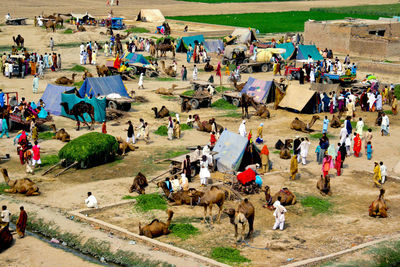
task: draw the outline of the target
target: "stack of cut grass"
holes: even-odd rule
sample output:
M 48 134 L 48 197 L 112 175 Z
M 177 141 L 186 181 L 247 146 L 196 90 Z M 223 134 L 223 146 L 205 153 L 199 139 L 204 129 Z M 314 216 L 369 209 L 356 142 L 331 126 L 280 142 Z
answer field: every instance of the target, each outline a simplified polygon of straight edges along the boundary
M 83 72 L 88 69 L 86 69 L 86 68 L 80 65 L 77 65 L 73 66 L 71 69 L 70 67 L 70 71 L 79 72 Z
M 148 194 L 140 195 L 136 197 L 133 198 L 137 200 L 137 201 L 135 205 L 135 208 L 137 211 L 144 212 L 152 210 L 166 210 L 167 208 L 167 203 L 165 199 L 160 195 L 158 193 L 154 193 L 152 194 Z
M 184 240 L 185 240 L 191 237 L 192 236 L 199 234 L 199 229 L 195 227 L 191 224 L 187 223 L 178 223 L 176 224 L 171 224 L 169 228 L 172 231 L 173 235 L 174 235 Z
M 230 110 L 236 110 L 237 108 L 236 106 L 223 99 L 219 99 L 211 104 L 211 107 L 219 109 Z

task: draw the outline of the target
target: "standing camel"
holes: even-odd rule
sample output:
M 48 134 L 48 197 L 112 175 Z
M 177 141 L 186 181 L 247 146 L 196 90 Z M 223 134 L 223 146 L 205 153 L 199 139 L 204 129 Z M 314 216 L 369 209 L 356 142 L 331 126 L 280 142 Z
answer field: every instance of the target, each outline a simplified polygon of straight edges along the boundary
M 90 131 L 93 127 L 94 121 L 94 107 L 90 104 L 83 101 L 81 101 L 73 106 L 70 110 L 67 104 L 69 103 L 63 102 L 60 104 L 64 109 L 67 114 L 70 115 L 74 116 L 77 122 L 78 127 L 77 130 L 78 132 L 80 129 L 80 122 L 79 118 L 81 118 L 84 124 L 86 124 L 89 128 Z M 89 126 L 84 117 L 84 113 L 86 113 L 90 116 L 91 120 L 91 125 Z
M 211 186 L 210 190 L 207 191 L 203 196 L 199 198 L 198 205 L 204 207 L 204 211 L 203 222 L 204 224 L 207 213 L 207 209 L 208 207 L 209 211 L 210 224 L 213 224 L 212 209 L 212 207 L 215 203 L 219 208 L 218 216 L 217 218 L 217 222 L 220 223 L 220 219 L 223 206 L 225 199 L 225 192 L 217 187 L 218 186 Z
M 156 55 L 158 58 L 158 53 L 160 50 L 160 57 L 166 57 L 166 53 L 167 51 L 171 51 L 173 55 L 173 58 L 175 58 L 175 47 L 173 43 L 169 44 L 159 43 L 156 47 Z
M 15 44 L 19 47 L 24 47 L 24 39 L 19 33 L 18 36 L 15 38 L 13 35 L 13 40 Z
M 239 204 L 236 210 L 232 208 L 227 210 L 224 210 L 224 214 L 225 213 L 229 216 L 231 224 L 233 224 L 235 229 L 235 236 L 237 238 L 237 241 L 244 240 L 244 234 L 246 225 L 249 224 L 249 231 L 246 237 L 246 238 L 250 238 L 254 231 L 253 226 L 255 214 L 255 209 L 252 203 L 246 198 Z M 238 238 L 238 226 L 239 222 L 242 226 L 242 229 L 241 236 Z
M 45 23 L 46 31 L 49 29 L 52 29 L 54 33 L 56 29 L 56 25 L 53 21 L 49 20 Z
M 249 119 L 248 108 L 251 104 L 251 101 L 252 97 L 251 97 L 245 93 L 242 93 L 241 96 L 240 103 L 242 110 L 242 116 L 243 120 L 245 117 Z

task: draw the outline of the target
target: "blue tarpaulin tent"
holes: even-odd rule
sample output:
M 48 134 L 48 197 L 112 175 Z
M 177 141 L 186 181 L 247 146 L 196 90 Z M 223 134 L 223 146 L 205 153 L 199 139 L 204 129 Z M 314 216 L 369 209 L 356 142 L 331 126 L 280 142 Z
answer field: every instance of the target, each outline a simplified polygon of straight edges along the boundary
M 194 35 L 196 36 L 183 37 L 180 39 L 176 47 L 176 51 L 179 52 L 187 52 L 189 45 L 190 45 L 194 48 L 196 42 L 200 44 L 201 43 L 205 44 L 204 36 L 202 35 Z M 206 50 L 207 52 L 207 48 L 205 46 Z
M 124 56 L 124 59 L 126 59 L 128 63 L 132 63 L 130 64 L 137 63 L 145 64 L 147 65 L 151 63 L 141 54 L 135 53 L 129 53 Z
M 295 48 L 293 44 L 294 43 L 284 43 L 280 44 L 276 44 L 276 48 L 281 48 L 286 49 L 286 52 L 282 54 L 281 53 L 281 57 L 285 60 L 287 60 L 291 58 L 296 49 Z
M 76 104 L 82 101 L 83 101 L 90 104 L 94 107 L 94 117 L 95 121 L 99 122 L 103 122 L 106 118 L 106 99 L 104 98 L 100 99 L 94 98 L 90 99 L 86 97 L 84 98 L 79 98 L 76 94 L 72 93 L 62 93 L 61 98 L 61 102 L 65 102 L 68 103 L 68 107 L 71 109 Z M 61 111 L 61 115 L 72 119 L 75 120 L 75 117 L 66 113 L 64 108 L 62 106 Z M 84 117 L 87 122 L 91 122 L 91 120 L 90 116 L 86 113 L 85 112 Z
M 129 97 L 129 96 L 121 78 L 121 76 L 117 75 L 116 76 L 100 77 L 95 77 L 87 78 L 84 82 L 79 90 L 80 97 L 91 96 L 97 97 L 99 93 L 101 96 L 106 96 L 113 93 L 119 94 L 123 97 Z
M 60 107 L 61 99 L 61 95 L 66 91 L 74 90 L 76 88 L 74 87 L 61 86 L 59 85 L 48 84 L 41 98 L 45 104 L 45 110 L 49 112 L 50 114 L 59 116 L 60 114 L 61 116 L 61 105 Z M 39 106 L 39 103 L 36 104 Z
M 218 39 L 213 39 L 215 40 L 206 40 L 205 43 L 206 51 L 209 52 L 218 52 L 218 48 L 220 48 L 222 52 L 224 49 L 224 45 L 223 41 Z
M 323 60 L 323 58 L 322 56 L 315 45 L 299 45 L 298 48 L 296 60 L 307 60 L 309 55 L 311 56 L 314 61 Z
M 266 81 L 260 80 L 250 77 L 246 83 L 241 92 L 253 97 L 254 101 L 258 103 L 269 103 L 274 101 L 275 99 L 274 100 L 275 91 L 270 89 L 274 89 L 273 85 L 275 84 L 271 81 Z

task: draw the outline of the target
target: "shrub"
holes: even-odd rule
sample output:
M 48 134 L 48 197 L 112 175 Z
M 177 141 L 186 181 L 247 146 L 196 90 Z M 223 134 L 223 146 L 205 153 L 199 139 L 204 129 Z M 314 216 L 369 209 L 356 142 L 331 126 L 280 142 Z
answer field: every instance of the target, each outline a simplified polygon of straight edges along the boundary
M 148 194 L 136 196 L 135 198 L 137 201 L 135 205 L 135 209 L 138 211 L 145 212 L 151 210 L 157 209 L 158 210 L 166 210 L 167 208 L 167 203 L 165 199 L 160 195 L 156 193 L 152 193 L 154 194 Z
M 73 34 L 73 30 L 68 28 L 69 29 L 64 30 L 63 33 L 64 34 Z
M 215 247 L 214 249 L 213 247 L 211 254 L 211 258 L 212 258 L 220 262 L 228 264 L 235 264 L 247 262 L 248 262 L 252 261 L 248 259 L 240 254 L 240 250 L 228 247 Z

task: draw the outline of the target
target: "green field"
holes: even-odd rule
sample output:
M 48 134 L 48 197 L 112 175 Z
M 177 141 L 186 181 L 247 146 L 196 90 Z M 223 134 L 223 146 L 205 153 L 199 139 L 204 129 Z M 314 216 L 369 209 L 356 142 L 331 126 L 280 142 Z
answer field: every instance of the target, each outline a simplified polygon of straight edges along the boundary
M 400 4 L 389 4 L 385 5 L 375 5 L 353 6 L 345 7 L 317 8 L 311 8 L 310 11 L 314 11 L 330 13 L 338 13 L 355 14 L 366 15 L 387 16 L 391 16 L 400 15 Z
M 249 27 L 257 29 L 262 33 L 272 33 L 295 32 L 304 30 L 304 22 L 310 19 L 319 21 L 326 20 L 330 20 L 343 19 L 347 17 L 354 17 L 368 19 L 378 19 L 379 15 L 357 15 L 349 13 L 327 13 L 315 11 L 294 11 L 290 12 L 257 13 L 239 14 L 213 15 L 185 16 L 166 17 L 170 19 L 206 23 L 242 27 Z

